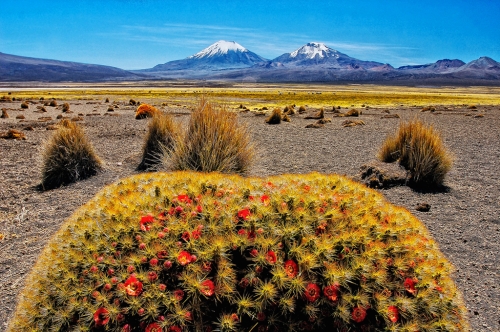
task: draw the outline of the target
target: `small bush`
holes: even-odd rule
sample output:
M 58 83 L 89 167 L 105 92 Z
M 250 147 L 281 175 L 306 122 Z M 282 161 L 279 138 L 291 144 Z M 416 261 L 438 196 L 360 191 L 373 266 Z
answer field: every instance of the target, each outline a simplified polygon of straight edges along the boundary
M 137 168 L 139 170 L 149 170 L 161 164 L 164 153 L 171 153 L 173 150 L 175 142 L 178 141 L 179 137 L 178 129 L 173 120 L 171 115 L 160 112 L 151 119 L 148 126 L 148 130 L 143 148 L 143 153 L 141 162 Z
M 433 331 L 464 332 L 469 330 L 462 298 L 450 275 L 453 269 L 423 224 L 405 209 L 393 206 L 379 193 L 349 179 L 335 175 L 284 175 L 267 178 L 245 178 L 233 175 L 180 172 L 167 173 L 146 173 L 125 179 L 105 188 L 67 220 L 42 252 L 27 280 L 8 330 L 12 332 L 41 331 L 376 331 Z
M 42 176 L 42 188 L 47 189 L 51 189 L 93 176 L 102 168 L 100 159 L 96 155 L 92 146 L 85 135 L 82 129 L 76 124 L 69 120 L 62 120 L 58 129 L 44 147 L 43 155 Z
M 447 172 L 451 169 L 452 159 L 445 147 L 438 132 L 430 125 L 425 124 L 418 120 L 413 120 L 401 124 L 395 134 L 388 137 L 384 142 L 379 152 L 379 160 L 386 162 L 392 162 L 397 161 L 410 172 L 410 181 L 417 186 L 430 187 L 441 186 Z
M 358 110 L 354 109 L 352 109 L 347 112 L 346 112 L 344 116 L 349 117 L 357 117 L 361 114 Z
M 26 102 L 22 102 L 24 103 L 21 103 L 20 107 L 23 109 L 28 109 L 29 107 L 29 106 Z
M 280 124 L 282 119 L 282 112 L 280 108 L 275 108 L 271 114 L 266 120 L 265 122 L 271 125 L 276 124 Z
M 300 106 L 298 112 L 300 114 L 305 113 L 306 112 L 306 108 L 304 106 Z
M 153 117 L 153 116 L 158 114 L 159 112 L 159 110 L 153 106 L 151 105 L 146 104 L 142 104 L 137 108 L 135 116 L 135 119 L 143 119 Z
M 8 139 L 25 140 L 26 140 L 26 137 L 24 133 L 18 130 L 14 129 L 10 129 L 6 134 L 0 136 L 0 138 Z
M 58 105 L 56 100 L 51 100 L 48 105 L 48 106 L 55 107 Z
M 237 114 L 228 111 L 222 107 L 216 107 L 202 97 L 198 106 L 191 115 L 187 131 L 177 143 L 171 157 L 170 164 L 170 168 L 177 170 L 193 170 L 205 172 L 240 173 L 246 172 L 250 166 L 254 156 L 254 147 L 250 140 L 250 134 L 247 128 L 241 125 L 237 121 Z
M 6 109 L 2 109 L 2 113 L 0 117 L 0 118 L 4 119 L 9 118 L 9 116 Z
M 70 112 L 70 107 L 69 103 L 64 103 L 62 107 L 62 112 Z

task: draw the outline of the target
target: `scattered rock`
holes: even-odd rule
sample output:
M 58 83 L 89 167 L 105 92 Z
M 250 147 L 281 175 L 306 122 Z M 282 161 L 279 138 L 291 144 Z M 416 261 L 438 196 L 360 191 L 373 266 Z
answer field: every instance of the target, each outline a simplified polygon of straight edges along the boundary
M 386 114 L 381 117 L 382 119 L 387 118 L 400 118 L 399 114 Z
M 484 114 L 479 114 L 472 116 L 472 118 L 483 118 L 484 116 Z
M 421 203 L 416 206 L 416 210 L 422 212 L 428 212 L 430 210 L 431 206 L 427 203 Z
M 356 178 L 361 182 L 365 184 L 370 188 L 385 189 L 396 186 L 406 185 L 408 178 L 408 172 L 397 163 L 383 163 L 379 161 L 373 161 L 375 162 L 361 166 L 361 173 Z
M 320 128 L 324 127 L 324 125 L 322 122 L 321 124 L 319 120 L 318 122 L 317 122 L 313 124 L 306 125 L 305 128 Z
M 25 119 L 25 116 L 23 115 L 18 115 L 17 114 L 16 119 Z

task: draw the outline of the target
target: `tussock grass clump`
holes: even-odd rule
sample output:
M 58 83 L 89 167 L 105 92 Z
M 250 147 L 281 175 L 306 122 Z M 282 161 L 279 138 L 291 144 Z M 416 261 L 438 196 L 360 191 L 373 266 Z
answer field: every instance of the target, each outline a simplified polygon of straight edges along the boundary
M 43 153 L 42 178 L 41 186 L 45 189 L 51 189 L 87 178 L 96 174 L 102 168 L 102 164 L 83 131 L 77 124 L 67 119 L 63 119 L 55 133 L 45 145 Z
M 426 124 L 419 120 L 413 120 L 401 123 L 395 134 L 387 137 L 379 151 L 379 159 L 384 162 L 393 162 L 397 161 L 410 172 L 411 177 L 410 179 L 411 183 L 417 186 L 428 187 L 442 186 L 446 173 L 451 169 L 452 163 L 452 158 L 449 152 L 445 148 L 439 133 L 430 125 Z
M 182 172 L 150 173 L 133 176 L 105 188 L 66 221 L 41 254 L 28 278 L 9 328 L 9 332 L 42 331 L 310 331 L 469 331 L 465 306 L 451 276 L 452 268 L 423 224 L 406 210 L 392 205 L 379 193 L 349 179 L 335 175 L 284 175 L 266 178 L 246 178 L 235 175 Z
M 130 99 L 129 101 L 129 105 L 132 105 L 133 106 L 137 104 L 137 103 L 134 99 Z
M 307 111 L 305 107 L 305 105 L 304 107 L 303 105 L 299 107 L 298 113 L 301 114 L 306 112 Z
M 365 125 L 365 122 L 361 120 L 346 120 L 342 122 L 342 126 L 345 127 L 352 127 L 360 125 Z
M 70 107 L 69 103 L 64 103 L 62 106 L 62 112 L 66 113 L 70 112 Z
M 151 105 L 147 104 L 142 104 L 136 109 L 135 119 L 143 119 L 152 117 L 157 114 L 161 112 L 155 107 Z
M 56 100 L 51 100 L 48 105 L 49 106 L 53 107 L 57 107 L 58 104 Z
M 26 102 L 22 102 L 24 103 L 21 103 L 20 107 L 23 109 L 28 109 L 29 107 L 29 106 Z
M 6 109 L 2 109 L 2 115 L 1 113 L 0 118 L 4 119 L 9 118 L 9 116 Z
M 139 170 L 148 170 L 153 169 L 162 163 L 164 153 L 168 153 L 172 152 L 176 141 L 179 141 L 179 131 L 170 114 L 160 112 L 152 118 L 149 123 L 144 145 L 143 148 L 143 153 L 141 162 L 137 168 Z
M 2 135 L 0 135 L 0 138 L 8 139 L 25 140 L 26 140 L 26 137 L 24 133 L 18 130 L 14 129 L 9 129 L 8 132 Z
M 318 113 L 315 114 L 311 116 L 307 116 L 303 119 L 323 119 L 324 117 L 324 110 L 325 109 L 321 108 Z
M 265 121 L 267 123 L 271 125 L 278 124 L 280 124 L 282 120 L 283 114 L 280 108 L 274 108 L 272 113 L 271 114 Z
M 250 133 L 246 127 L 238 123 L 236 114 L 228 111 L 223 107 L 217 107 L 202 97 L 198 106 L 192 113 L 187 130 L 182 136 L 183 138 L 178 141 L 171 155 L 170 166 L 173 170 L 193 170 L 205 172 L 240 173 L 246 172 L 250 166 L 255 154 L 254 147 L 250 140 Z
M 350 110 L 344 114 L 344 116 L 349 117 L 358 117 L 361 113 L 361 112 L 355 109 L 352 109 Z

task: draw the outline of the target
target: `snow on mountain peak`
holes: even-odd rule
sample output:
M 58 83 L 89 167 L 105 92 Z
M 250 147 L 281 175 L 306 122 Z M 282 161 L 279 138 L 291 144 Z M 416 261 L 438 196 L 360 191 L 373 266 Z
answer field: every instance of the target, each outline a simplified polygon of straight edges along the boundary
M 290 57 L 294 58 L 300 55 L 304 56 L 308 59 L 312 59 L 316 57 L 322 58 L 336 52 L 328 47 L 324 43 L 316 42 L 311 42 L 290 53 Z M 339 55 L 334 55 L 337 56 Z
M 188 58 L 198 58 L 213 57 L 213 56 L 226 54 L 231 51 L 238 52 L 244 52 L 249 51 L 239 44 L 233 41 L 220 40 L 199 52 Z

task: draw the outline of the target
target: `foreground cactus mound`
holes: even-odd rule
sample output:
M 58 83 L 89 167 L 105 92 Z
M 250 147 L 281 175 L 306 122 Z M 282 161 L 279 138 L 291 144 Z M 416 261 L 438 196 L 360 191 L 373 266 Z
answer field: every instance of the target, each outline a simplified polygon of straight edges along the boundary
M 28 279 L 9 331 L 357 331 L 465 331 L 469 329 L 461 296 L 450 277 L 451 267 L 421 222 L 404 209 L 392 206 L 378 193 L 343 177 L 332 175 L 285 175 L 267 178 L 245 178 L 227 175 L 180 172 L 176 173 L 151 173 L 134 176 L 107 187 L 70 217 L 44 250 Z

